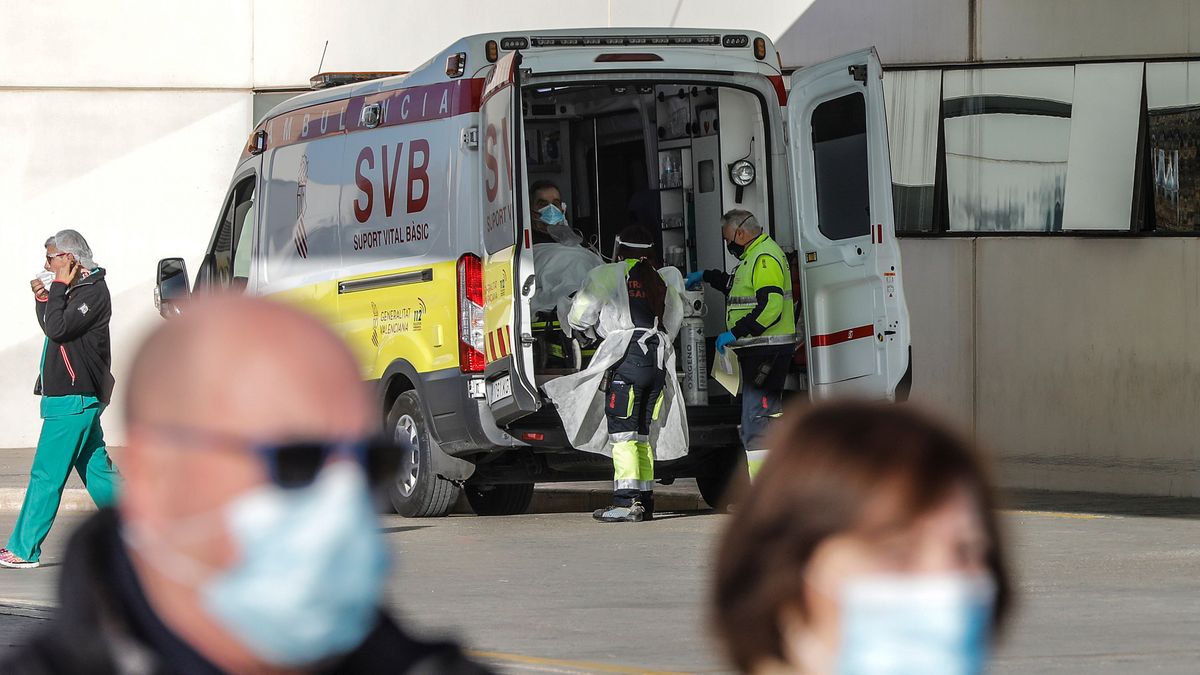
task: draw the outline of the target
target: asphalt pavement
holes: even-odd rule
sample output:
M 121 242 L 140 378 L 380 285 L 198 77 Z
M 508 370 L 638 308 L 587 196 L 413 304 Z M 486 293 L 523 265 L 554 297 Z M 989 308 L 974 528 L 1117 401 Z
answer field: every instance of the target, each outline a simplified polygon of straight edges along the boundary
M 668 514 L 650 524 L 594 524 L 586 513 L 547 513 L 498 518 L 459 516 L 424 521 L 385 516 L 381 527 L 396 560 L 388 603 L 404 621 L 424 634 L 459 637 L 481 658 L 508 672 L 603 673 L 726 672 L 705 627 L 704 609 L 714 541 L 729 517 L 700 509 Z M 1034 673 L 1195 673 L 1200 657 L 1200 501 L 1029 492 L 1012 494 L 1003 519 L 1019 592 L 1014 620 L 990 670 L 1001 674 Z M 29 571 L 0 570 L 0 651 L 19 642 L 50 616 L 65 538 L 86 513 L 64 513 L 46 545 L 43 568 Z M 8 532 L 16 514 L 0 512 L 0 531 Z

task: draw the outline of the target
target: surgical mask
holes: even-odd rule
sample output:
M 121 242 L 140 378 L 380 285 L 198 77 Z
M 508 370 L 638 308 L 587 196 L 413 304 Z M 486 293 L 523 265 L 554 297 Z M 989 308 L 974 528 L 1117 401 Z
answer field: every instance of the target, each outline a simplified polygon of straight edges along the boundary
M 387 575 L 388 563 L 363 472 L 352 462 L 335 462 L 325 467 L 310 486 L 293 490 L 264 484 L 232 502 L 219 514 L 239 553 L 231 568 L 214 572 L 147 533 L 127 525 L 124 535 L 126 542 L 163 573 L 184 584 L 197 586 L 207 613 L 262 660 L 276 666 L 304 666 L 354 649 L 364 640 L 377 622 L 377 604 Z M 194 520 L 172 528 L 172 536 L 205 525 Z
M 553 226 L 566 221 L 564 212 L 560 208 L 553 204 L 549 204 L 537 212 L 539 219 L 548 226 Z
M 730 255 L 736 258 L 740 258 L 745 251 L 745 246 L 732 241 L 726 241 L 726 248 Z
M 838 675 L 912 675 L 934 673 L 942 675 L 975 675 L 982 672 L 986 662 L 989 632 L 996 591 L 994 580 L 984 575 L 940 574 L 919 576 L 903 575 L 866 576 L 849 581 L 841 596 L 841 640 L 836 661 Z

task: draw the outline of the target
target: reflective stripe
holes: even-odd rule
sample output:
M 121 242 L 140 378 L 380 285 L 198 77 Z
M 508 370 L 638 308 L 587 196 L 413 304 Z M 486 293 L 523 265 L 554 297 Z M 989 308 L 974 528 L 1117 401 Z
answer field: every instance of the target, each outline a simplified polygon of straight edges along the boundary
M 642 492 L 652 492 L 654 487 L 654 483 L 653 479 L 648 481 L 639 481 L 638 489 Z
M 617 432 L 609 434 L 609 439 L 614 445 L 621 444 L 637 440 L 638 436 L 637 431 L 629 431 L 627 432 Z
M 616 479 L 614 482 L 614 490 L 635 490 L 640 491 L 641 482 L 636 479 Z
M 755 337 L 747 337 L 736 340 L 731 346 L 734 348 L 742 348 L 758 346 L 775 345 L 780 346 L 797 344 L 799 341 L 797 335 L 793 334 L 787 335 L 766 335 Z
M 756 307 L 758 301 L 756 297 L 738 296 L 731 296 L 727 298 L 726 306 L 731 308 L 744 307 Z M 792 298 L 792 294 L 789 290 L 782 293 L 783 298 L 790 301 Z

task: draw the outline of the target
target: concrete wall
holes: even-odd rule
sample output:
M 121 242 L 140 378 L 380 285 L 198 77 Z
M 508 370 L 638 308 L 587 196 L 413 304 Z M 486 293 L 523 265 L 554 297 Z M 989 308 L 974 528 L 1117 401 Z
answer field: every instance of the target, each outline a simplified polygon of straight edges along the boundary
M 914 400 L 957 421 L 1000 459 L 1000 475 L 1005 484 L 1024 487 L 1190 496 L 1200 496 L 1200 358 L 1195 346 L 1200 325 L 1200 238 L 957 238 L 903 240 L 903 251 L 914 342 Z
M 140 0 L 99 4 L 62 0 L 55 2 L 6 3 L 0 35 L 0 139 L 5 161 L 0 162 L 0 316 L 6 317 L 0 347 L 0 447 L 34 445 L 40 427 L 36 399 L 31 395 L 43 339 L 36 323 L 28 281 L 41 266 L 45 238 L 61 228 L 79 229 L 90 241 L 98 263 L 109 269 L 108 281 L 114 300 L 114 365 L 119 379 L 139 338 L 157 318 L 151 303 L 151 282 L 156 259 L 183 252 L 196 258 L 208 241 L 230 173 L 251 122 L 251 1 L 222 0 L 191 6 Z M 119 404 L 105 417 L 110 442 L 122 442 Z

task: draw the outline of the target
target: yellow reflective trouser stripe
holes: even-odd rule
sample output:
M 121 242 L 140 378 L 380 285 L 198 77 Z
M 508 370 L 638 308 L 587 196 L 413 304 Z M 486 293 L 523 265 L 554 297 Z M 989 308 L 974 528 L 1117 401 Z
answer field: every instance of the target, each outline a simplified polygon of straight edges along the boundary
M 767 450 L 746 450 L 748 474 L 752 480 L 756 477 L 766 458 Z
M 659 394 L 659 396 L 657 400 L 653 409 L 652 416 L 652 420 L 657 421 L 659 417 L 664 400 L 665 396 L 665 392 Z
M 632 489 L 636 489 L 639 478 L 639 452 L 638 443 L 634 440 L 626 440 L 613 443 L 612 448 L 612 456 L 614 468 L 614 479 L 619 490 L 627 486 Z
M 649 489 L 645 484 L 654 482 L 654 464 L 653 451 L 648 441 L 637 441 L 638 479 L 644 484 L 640 487 L 644 490 Z

